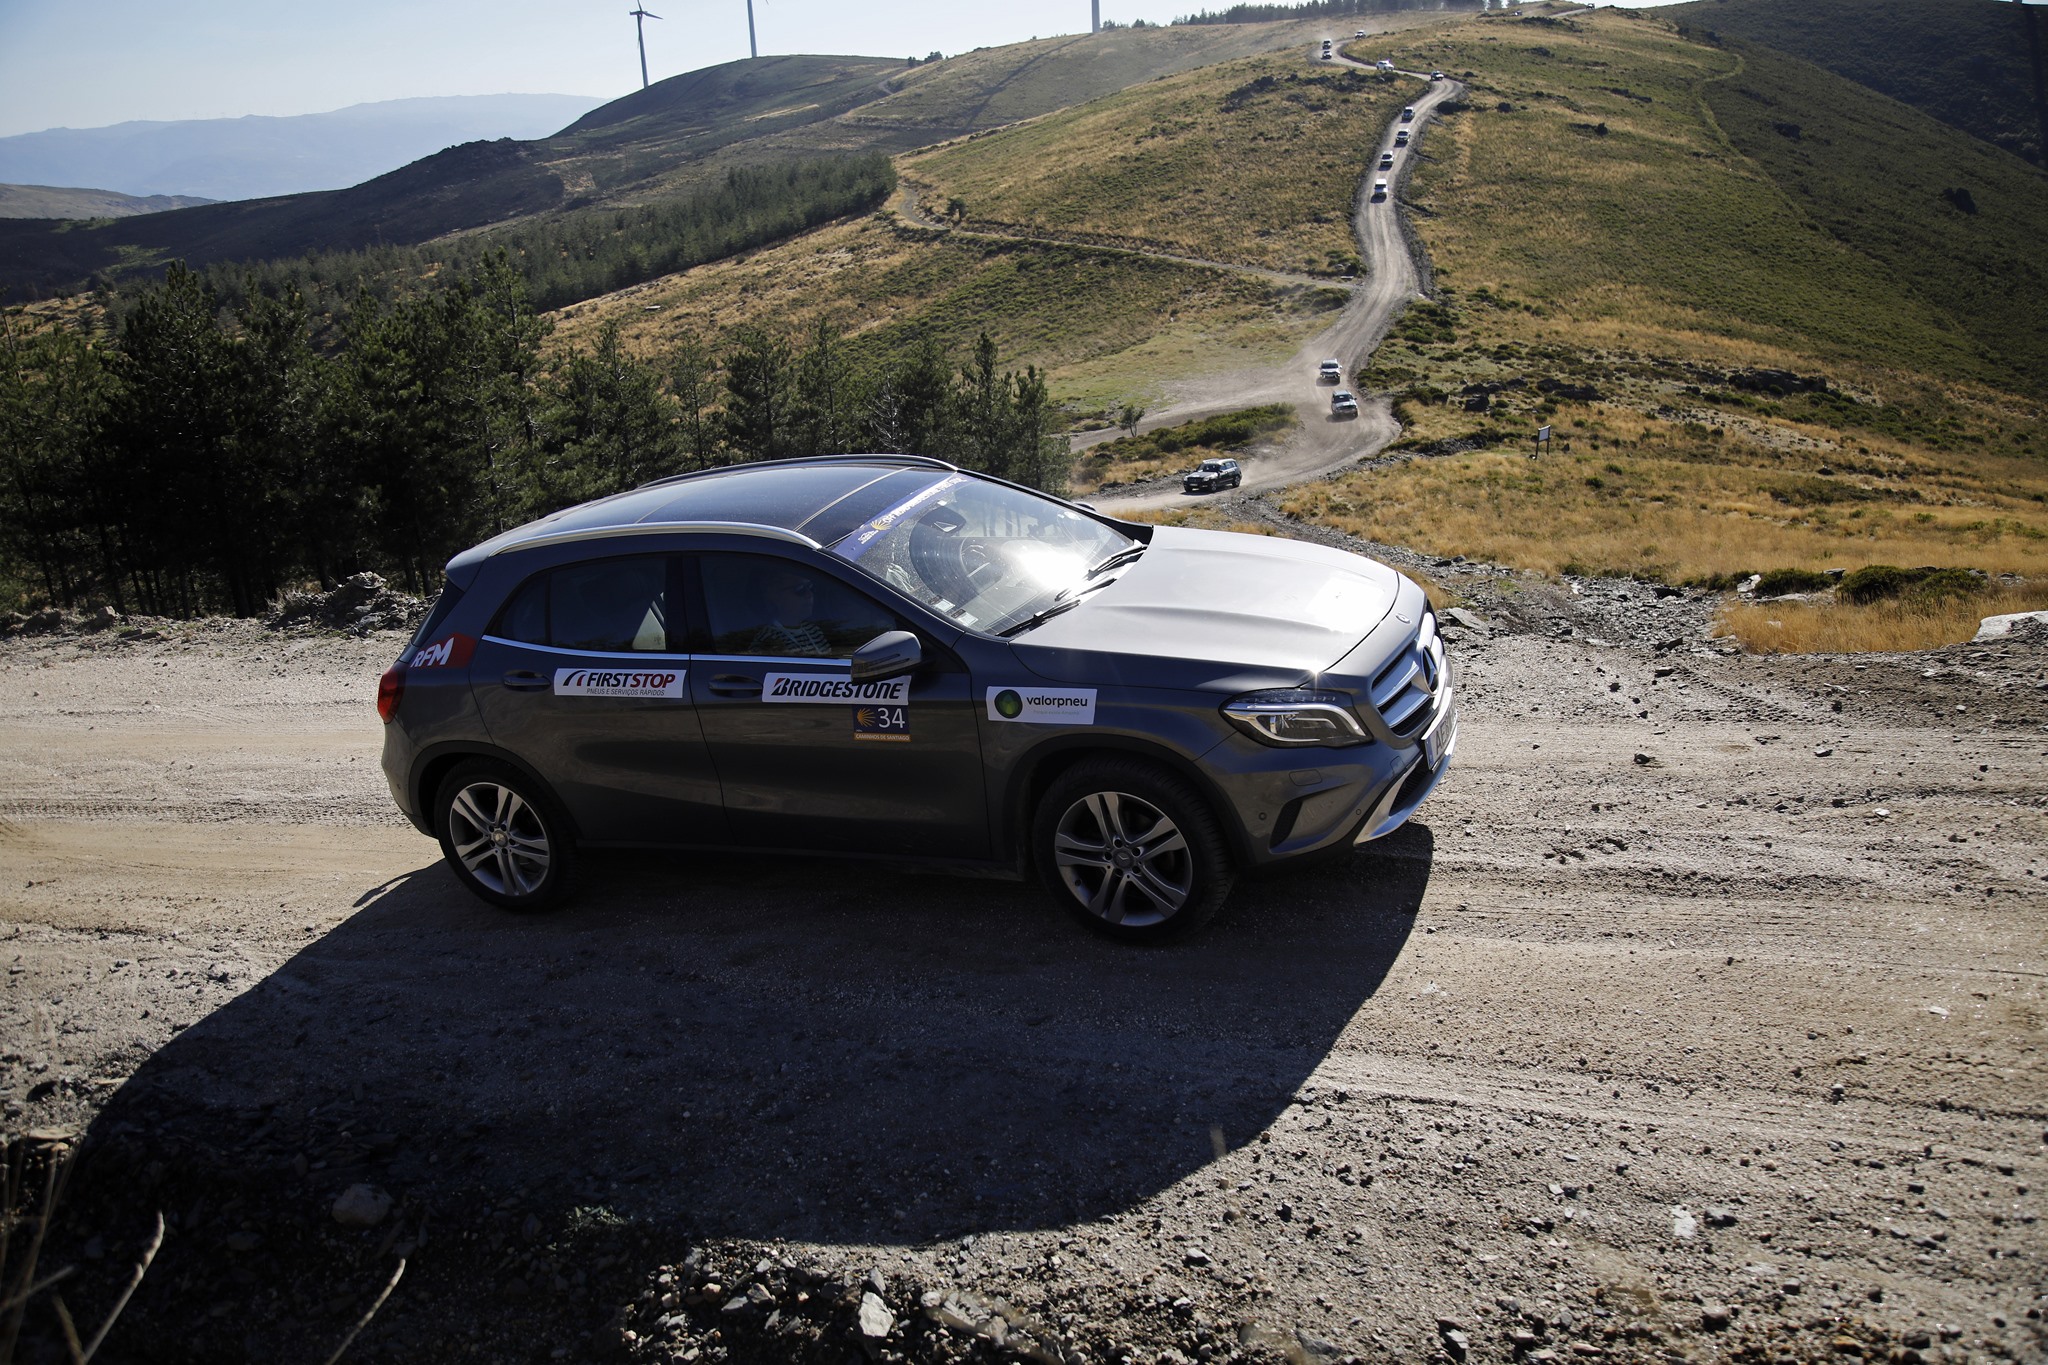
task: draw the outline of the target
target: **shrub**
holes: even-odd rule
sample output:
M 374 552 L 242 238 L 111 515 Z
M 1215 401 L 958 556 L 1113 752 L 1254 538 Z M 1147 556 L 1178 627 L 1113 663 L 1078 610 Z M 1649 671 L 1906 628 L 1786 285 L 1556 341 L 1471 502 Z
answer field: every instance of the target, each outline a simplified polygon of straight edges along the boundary
M 1846 575 L 1840 586 L 1840 597 L 1851 604 L 1862 605 L 1898 597 L 1915 578 L 1909 571 L 1888 565 L 1870 565 L 1855 570 Z
M 1826 574 L 1801 569 L 1781 568 L 1763 572 L 1754 593 L 1760 597 L 1772 597 L 1795 593 L 1808 593 L 1826 590 L 1832 583 Z
M 1958 568 L 1941 568 L 1928 573 L 1913 584 L 1907 594 L 1908 600 L 1916 604 L 1932 605 L 1949 599 L 1973 596 L 1983 591 L 1986 584 L 1974 571 Z

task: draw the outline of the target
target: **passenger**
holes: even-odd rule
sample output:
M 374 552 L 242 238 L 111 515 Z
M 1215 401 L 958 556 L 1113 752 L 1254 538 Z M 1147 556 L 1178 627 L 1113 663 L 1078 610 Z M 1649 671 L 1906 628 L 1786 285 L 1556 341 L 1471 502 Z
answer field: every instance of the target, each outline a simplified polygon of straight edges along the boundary
M 756 632 L 749 646 L 749 652 L 777 656 L 832 657 L 832 649 L 823 629 L 811 619 L 814 607 L 815 587 L 812 578 L 793 571 L 776 570 L 763 586 L 762 595 L 767 620 Z

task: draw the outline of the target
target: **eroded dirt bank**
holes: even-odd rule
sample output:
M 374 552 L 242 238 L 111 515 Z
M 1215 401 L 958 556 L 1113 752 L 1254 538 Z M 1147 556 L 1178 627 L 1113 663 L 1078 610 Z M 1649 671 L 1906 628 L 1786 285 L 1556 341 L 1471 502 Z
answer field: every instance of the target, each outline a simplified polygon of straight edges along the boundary
M 1243 885 L 1213 929 L 1182 947 L 1137 953 L 1074 929 L 1028 887 L 846 862 L 640 856 L 591 858 L 578 907 L 548 918 L 509 918 L 465 897 L 389 807 L 376 764 L 375 678 L 399 637 L 292 636 L 216 622 L 153 641 L 31 638 L 0 644 L 0 916 L 5 932 L 0 1077 L 9 1133 L 72 1131 L 84 1142 L 47 1264 L 80 1267 L 59 1290 L 81 1320 L 97 1320 L 162 1210 L 165 1247 L 100 1360 L 324 1360 L 404 1255 L 408 1272 L 349 1359 L 844 1359 L 863 1341 L 880 1357 L 1525 1359 L 2040 1358 L 2045 1101 L 2041 1073 L 2048 651 L 2028 641 L 1867 660 L 1761 660 L 1703 652 L 1704 605 L 1628 585 L 1522 586 L 1475 566 L 1444 566 L 1475 602 L 1525 633 L 1464 634 L 1465 729 L 1453 777 L 1401 837 L 1329 867 Z M 370 1228 L 337 1224 L 335 1198 L 360 1182 L 395 1201 Z M 55 1349 L 47 1298 L 30 1315 L 31 1357 Z

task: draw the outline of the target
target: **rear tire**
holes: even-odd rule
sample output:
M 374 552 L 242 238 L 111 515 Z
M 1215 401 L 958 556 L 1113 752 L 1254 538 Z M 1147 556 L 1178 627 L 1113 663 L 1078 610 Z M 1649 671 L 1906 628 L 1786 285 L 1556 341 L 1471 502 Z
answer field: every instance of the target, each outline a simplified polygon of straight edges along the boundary
M 435 801 L 435 825 L 444 857 L 457 879 L 476 896 L 498 907 L 521 911 L 545 910 L 562 902 L 573 870 L 574 850 L 567 823 L 543 786 L 508 766 L 480 759 L 459 764 L 442 783 Z
M 1191 932 L 1212 918 L 1230 890 L 1233 871 L 1220 825 L 1207 802 L 1188 782 L 1155 764 L 1140 759 L 1105 757 L 1084 760 L 1059 777 L 1041 799 L 1031 825 L 1031 850 L 1041 876 L 1052 896 L 1093 930 L 1127 941 L 1160 942 Z

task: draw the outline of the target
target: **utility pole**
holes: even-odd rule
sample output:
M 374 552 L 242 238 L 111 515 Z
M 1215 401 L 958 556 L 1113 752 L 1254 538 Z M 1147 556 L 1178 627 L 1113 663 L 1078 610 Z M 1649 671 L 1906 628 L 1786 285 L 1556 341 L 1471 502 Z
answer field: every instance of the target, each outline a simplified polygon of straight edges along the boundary
M 753 4 L 753 0 L 747 0 L 747 7 L 750 49 L 750 57 L 758 58 L 758 48 L 756 40 L 756 34 Z
M 636 33 L 638 37 L 640 61 L 643 80 L 643 89 L 648 88 L 649 82 L 644 40 L 644 19 L 649 18 L 659 19 L 662 17 L 645 10 L 643 5 L 630 12 L 636 20 Z

